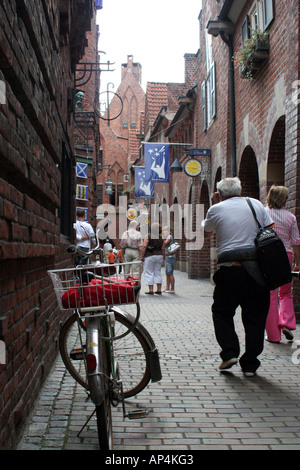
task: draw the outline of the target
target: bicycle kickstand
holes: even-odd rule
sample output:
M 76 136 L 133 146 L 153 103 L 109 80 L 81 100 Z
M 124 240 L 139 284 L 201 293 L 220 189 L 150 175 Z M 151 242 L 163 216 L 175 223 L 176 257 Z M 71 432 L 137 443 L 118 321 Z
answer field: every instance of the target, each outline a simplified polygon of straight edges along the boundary
M 77 437 L 80 437 L 80 435 L 83 430 L 88 424 L 89 422 L 96 412 L 96 407 L 93 412 L 86 421 L 80 430 L 77 435 Z

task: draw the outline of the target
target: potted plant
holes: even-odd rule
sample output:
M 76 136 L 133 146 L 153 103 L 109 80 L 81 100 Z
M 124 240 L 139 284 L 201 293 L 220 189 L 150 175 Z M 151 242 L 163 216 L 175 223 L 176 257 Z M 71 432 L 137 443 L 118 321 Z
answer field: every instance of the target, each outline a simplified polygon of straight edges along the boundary
M 233 58 L 235 67 L 239 68 L 240 72 L 242 78 L 252 79 L 254 74 L 256 70 L 260 68 L 262 64 L 268 56 L 269 50 L 269 37 L 268 33 L 260 31 L 259 29 L 252 30 L 251 38 L 245 40 L 236 53 Z

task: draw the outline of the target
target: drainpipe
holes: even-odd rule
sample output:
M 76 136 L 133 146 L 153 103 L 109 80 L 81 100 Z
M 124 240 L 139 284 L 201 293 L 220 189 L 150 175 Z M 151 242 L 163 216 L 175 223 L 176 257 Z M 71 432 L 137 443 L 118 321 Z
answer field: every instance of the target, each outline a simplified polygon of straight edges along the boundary
M 236 125 L 235 102 L 235 96 L 234 75 L 234 71 L 233 56 L 234 52 L 233 47 L 233 41 L 232 36 L 225 36 L 225 33 L 222 31 L 220 35 L 223 41 L 227 44 L 228 48 L 228 69 L 229 91 L 229 95 L 230 117 L 230 138 L 231 160 L 231 175 L 232 177 L 236 176 Z

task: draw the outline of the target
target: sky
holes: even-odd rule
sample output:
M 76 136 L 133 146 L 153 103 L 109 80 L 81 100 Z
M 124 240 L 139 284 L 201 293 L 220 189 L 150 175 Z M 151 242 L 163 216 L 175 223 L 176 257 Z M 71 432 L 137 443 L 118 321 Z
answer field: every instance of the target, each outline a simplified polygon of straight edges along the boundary
M 105 91 L 108 82 L 114 83 L 114 89 L 110 84 L 110 90 L 116 92 L 121 80 L 121 63 L 127 63 L 127 56 L 132 54 L 134 62 L 139 62 L 142 66 L 142 88 L 146 91 L 146 82 L 173 82 L 180 83 L 184 82 L 184 53 L 197 53 L 199 46 L 199 27 L 198 16 L 201 9 L 202 0 L 103 0 L 103 9 L 97 12 L 97 21 L 100 31 L 99 50 L 105 52 L 100 55 L 101 62 L 111 61 L 116 63 L 111 67 L 116 72 L 101 72 L 101 92 Z

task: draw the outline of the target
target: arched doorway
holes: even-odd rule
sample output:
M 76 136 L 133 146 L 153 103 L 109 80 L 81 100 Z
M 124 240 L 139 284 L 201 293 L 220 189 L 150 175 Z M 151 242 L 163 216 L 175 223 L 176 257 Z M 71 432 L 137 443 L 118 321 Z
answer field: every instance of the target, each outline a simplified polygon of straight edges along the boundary
M 220 166 L 217 170 L 215 178 L 214 186 L 213 191 L 214 193 L 216 190 L 216 186 L 219 181 L 221 181 L 222 177 L 222 169 Z
M 269 148 L 268 160 L 267 165 L 267 192 L 272 184 L 280 185 L 284 185 L 285 181 L 285 116 L 281 116 L 278 120 L 275 125 L 273 130 Z
M 242 185 L 242 195 L 255 198 L 260 200 L 260 193 L 258 172 L 258 168 L 255 154 L 251 146 L 248 145 L 243 152 L 239 169 L 239 177 L 241 181 Z

